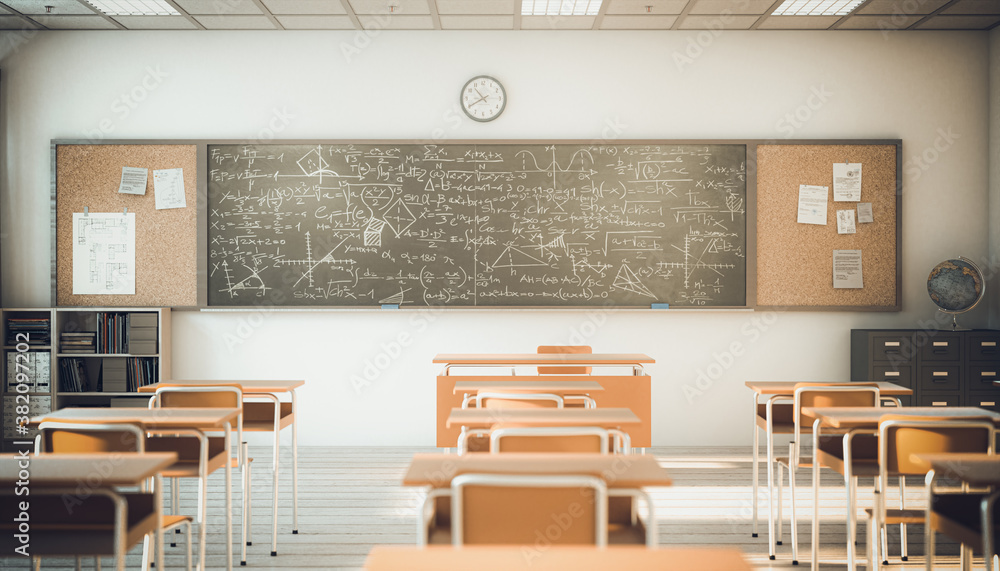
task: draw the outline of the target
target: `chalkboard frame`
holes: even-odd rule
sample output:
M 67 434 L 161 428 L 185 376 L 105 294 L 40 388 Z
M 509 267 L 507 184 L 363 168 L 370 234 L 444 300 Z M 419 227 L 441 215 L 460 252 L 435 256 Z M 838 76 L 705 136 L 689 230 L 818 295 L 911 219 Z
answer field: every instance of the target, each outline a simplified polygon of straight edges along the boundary
M 746 304 L 739 306 L 712 306 L 673 308 L 669 311 L 749 311 L 753 310 L 897 312 L 901 310 L 902 278 L 902 141 L 898 139 L 745 139 L 638 139 L 604 140 L 570 139 L 441 139 L 259 139 L 108 139 L 104 140 L 72 139 L 51 140 L 51 306 L 56 307 L 56 272 L 59 254 L 56 250 L 56 225 L 57 185 L 56 145 L 196 145 L 199 172 L 197 179 L 197 267 L 195 273 L 197 284 L 197 306 L 180 305 L 174 308 L 211 311 L 380 311 L 379 306 L 303 306 L 277 307 L 252 305 L 240 306 L 211 306 L 207 304 L 208 276 L 208 218 L 207 205 L 208 151 L 209 145 L 260 144 L 290 145 L 311 144 L 333 145 L 352 144 L 571 144 L 658 145 L 744 145 L 746 150 Z M 758 145 L 896 145 L 896 245 L 896 287 L 895 304 L 891 306 L 769 306 L 757 304 L 757 149 Z M 407 307 L 397 311 L 509 311 L 567 311 L 590 310 L 601 306 L 588 305 L 584 306 L 513 306 Z M 611 306 L 616 311 L 651 311 L 647 306 Z

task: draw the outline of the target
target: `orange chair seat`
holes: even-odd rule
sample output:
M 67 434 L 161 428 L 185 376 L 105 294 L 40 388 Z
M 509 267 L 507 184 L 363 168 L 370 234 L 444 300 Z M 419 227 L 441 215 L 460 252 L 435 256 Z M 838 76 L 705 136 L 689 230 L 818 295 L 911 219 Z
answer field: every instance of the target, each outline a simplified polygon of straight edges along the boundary
M 885 514 L 884 523 L 889 525 L 906 524 L 925 524 L 925 510 L 909 509 L 903 510 L 897 509 L 887 509 Z M 873 509 L 867 508 L 864 512 L 871 518 Z

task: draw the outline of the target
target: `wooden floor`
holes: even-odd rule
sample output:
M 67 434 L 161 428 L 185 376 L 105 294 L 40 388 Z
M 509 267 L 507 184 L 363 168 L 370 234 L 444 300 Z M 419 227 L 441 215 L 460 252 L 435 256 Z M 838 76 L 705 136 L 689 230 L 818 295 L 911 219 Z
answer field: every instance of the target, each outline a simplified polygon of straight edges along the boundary
M 302 448 L 300 452 L 299 534 L 292 535 L 291 457 L 283 454 L 280 471 L 278 556 L 270 557 L 271 501 L 270 448 L 253 448 L 253 545 L 248 548 L 248 569 L 359 569 L 374 544 L 415 544 L 416 514 L 423 493 L 399 485 L 411 456 L 417 452 L 436 452 L 431 448 Z M 751 449 L 747 448 L 654 448 L 650 450 L 674 477 L 674 487 L 651 489 L 662 545 L 730 546 L 742 549 L 756 569 L 808 569 L 811 508 L 810 474 L 799 474 L 799 567 L 791 566 L 790 532 L 786 524 L 783 546 L 777 546 L 777 559 L 769 562 L 767 553 L 766 496 L 766 472 L 761 468 L 761 518 L 758 538 L 752 538 Z M 822 479 L 820 557 L 822 570 L 846 569 L 845 494 L 841 478 L 826 470 Z M 217 474 L 210 479 L 207 567 L 211 569 L 224 569 L 223 477 Z M 893 570 L 923 570 L 923 526 L 911 526 L 909 533 L 910 559 L 907 565 L 900 564 L 898 528 L 890 536 L 891 566 Z M 936 569 L 958 568 L 957 547 L 940 537 Z M 181 488 L 182 513 L 194 513 L 196 493 L 193 483 L 185 481 Z M 919 480 L 911 480 L 907 493 L 908 507 L 923 507 L 923 488 Z M 183 569 L 183 543 L 174 548 L 167 547 L 167 569 Z M 0 558 L 0 569 L 30 569 L 25 559 Z M 71 559 L 44 559 L 42 569 L 72 569 Z M 871 481 L 863 482 L 859 496 L 861 508 L 871 504 Z M 139 549 L 134 549 L 129 556 L 129 569 L 139 568 Z M 860 554 L 865 554 L 863 514 L 859 518 Z M 239 501 L 235 493 L 234 533 L 238 533 Z M 790 505 L 787 492 L 784 498 L 786 520 Z M 235 564 L 239 568 L 239 545 L 235 545 Z M 891 502 L 899 501 L 895 487 L 889 497 Z M 111 558 L 104 559 L 104 568 L 113 568 Z

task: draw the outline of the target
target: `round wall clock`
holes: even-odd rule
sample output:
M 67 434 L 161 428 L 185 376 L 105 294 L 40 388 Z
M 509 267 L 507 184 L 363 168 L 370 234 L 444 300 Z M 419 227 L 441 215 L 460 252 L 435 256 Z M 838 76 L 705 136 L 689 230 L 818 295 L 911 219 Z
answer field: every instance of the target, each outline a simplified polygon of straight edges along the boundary
M 498 80 L 488 76 L 482 75 L 470 79 L 464 86 L 460 95 L 460 102 L 465 113 L 473 120 L 483 122 L 490 121 L 496 118 L 503 112 L 506 102 L 505 90 Z

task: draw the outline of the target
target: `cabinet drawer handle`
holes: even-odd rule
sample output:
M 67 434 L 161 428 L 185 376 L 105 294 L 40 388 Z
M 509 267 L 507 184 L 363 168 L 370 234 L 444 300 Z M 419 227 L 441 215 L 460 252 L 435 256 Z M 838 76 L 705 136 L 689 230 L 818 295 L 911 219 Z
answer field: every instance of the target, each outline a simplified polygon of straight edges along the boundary
M 935 371 L 936 372 L 932 372 L 932 376 L 937 377 L 947 377 L 949 372 L 945 372 Z
M 898 377 L 900 376 L 900 372 L 896 371 L 887 371 L 885 372 L 884 373 L 884 377 Z
M 887 341 L 883 343 L 885 347 L 900 347 L 900 342 L 898 341 Z
M 934 347 L 947 347 L 950 343 L 946 341 L 936 341 L 932 343 L 933 348 Z
M 996 372 L 994 371 L 982 371 L 980 376 L 987 377 L 994 377 L 996 376 Z
M 982 342 L 981 343 L 981 347 L 994 347 L 994 349 L 997 345 L 996 341 L 984 341 Z
M 984 401 L 980 403 L 980 406 L 996 406 L 996 405 L 995 401 Z
M 932 404 L 932 406 L 948 406 L 948 403 L 945 401 L 933 401 Z

